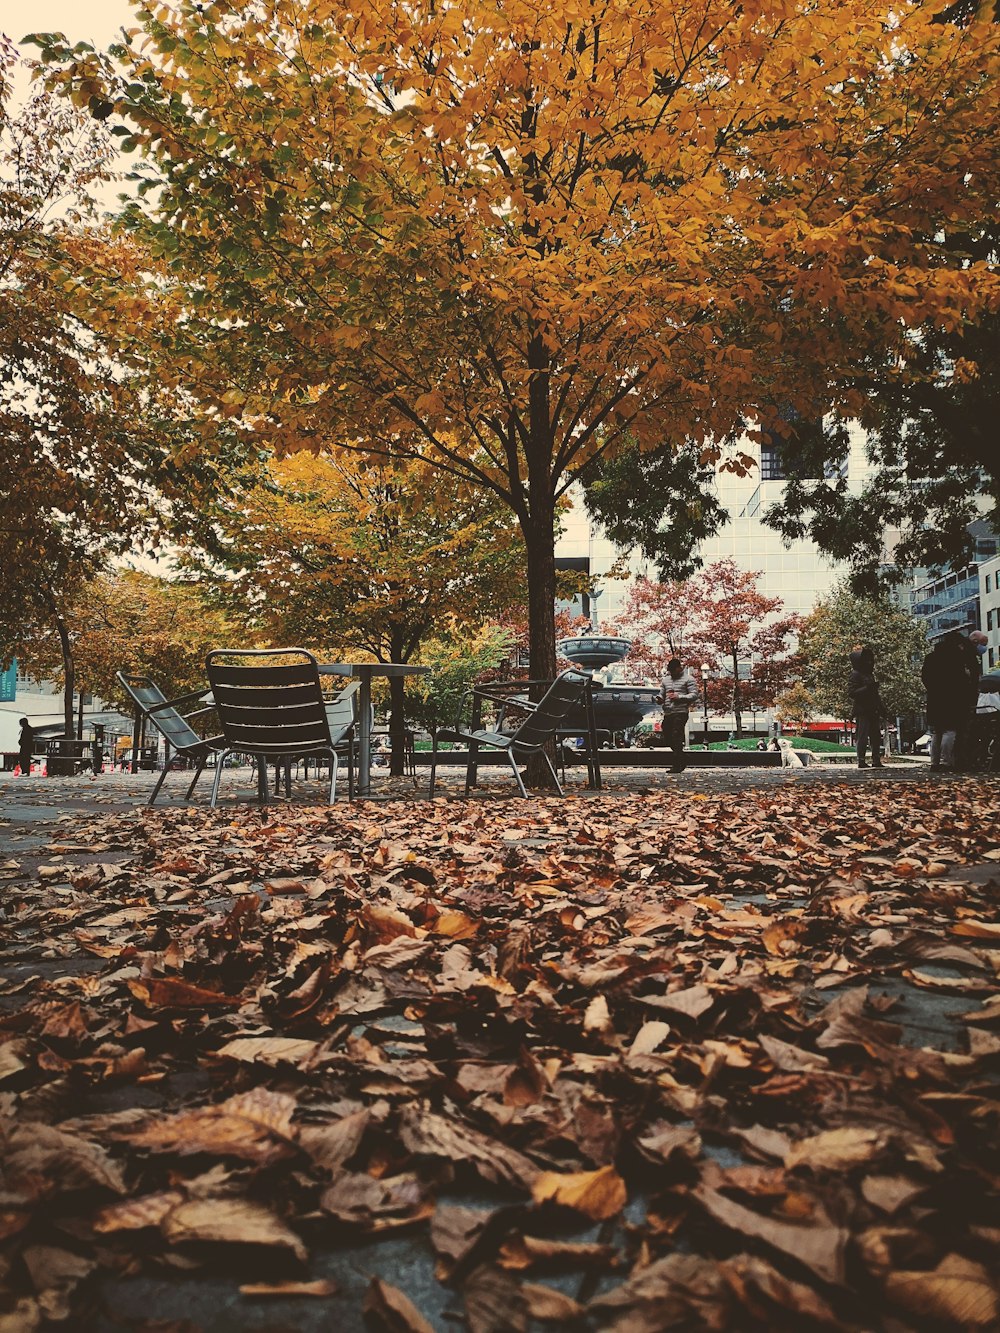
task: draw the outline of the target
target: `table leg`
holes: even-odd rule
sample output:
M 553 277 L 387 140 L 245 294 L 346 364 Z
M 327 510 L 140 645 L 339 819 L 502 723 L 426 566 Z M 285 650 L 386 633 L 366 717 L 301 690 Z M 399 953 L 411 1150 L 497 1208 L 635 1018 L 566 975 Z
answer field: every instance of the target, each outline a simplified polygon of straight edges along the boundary
M 593 687 L 591 682 L 586 691 L 586 714 L 588 729 L 588 779 L 591 789 L 601 790 L 602 786 L 599 752 L 593 697 Z
M 359 694 L 359 749 L 357 790 L 360 797 L 370 796 L 371 758 L 371 675 L 365 671 L 359 672 L 361 683 Z

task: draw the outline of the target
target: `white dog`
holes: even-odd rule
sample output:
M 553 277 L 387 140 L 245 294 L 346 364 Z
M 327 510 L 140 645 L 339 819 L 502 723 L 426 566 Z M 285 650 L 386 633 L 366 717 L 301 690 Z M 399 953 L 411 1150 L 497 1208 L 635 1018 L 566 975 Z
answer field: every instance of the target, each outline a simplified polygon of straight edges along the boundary
M 781 757 L 781 766 L 784 768 L 800 768 L 804 767 L 803 761 L 793 749 L 790 741 L 782 738 L 779 742 L 779 746 Z

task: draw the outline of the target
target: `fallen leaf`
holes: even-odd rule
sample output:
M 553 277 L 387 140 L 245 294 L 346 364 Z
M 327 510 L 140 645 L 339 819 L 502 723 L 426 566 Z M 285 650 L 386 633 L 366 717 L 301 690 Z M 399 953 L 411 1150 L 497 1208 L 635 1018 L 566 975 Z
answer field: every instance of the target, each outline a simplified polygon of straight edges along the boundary
M 928 1272 L 904 1271 L 890 1273 L 886 1278 L 884 1290 L 889 1300 L 897 1306 L 918 1315 L 948 1321 L 953 1327 L 959 1325 L 980 1327 L 993 1323 L 1000 1314 L 996 1285 L 982 1266 L 957 1254 L 945 1255 L 936 1268 Z
M 337 1294 L 338 1287 L 333 1281 L 325 1279 L 310 1281 L 288 1281 L 268 1283 L 251 1283 L 241 1285 L 239 1289 L 242 1295 L 253 1298 L 311 1297 L 324 1298 Z
M 803 1165 L 818 1171 L 842 1171 L 870 1161 L 880 1153 L 886 1145 L 888 1137 L 885 1131 L 862 1126 L 843 1126 L 794 1142 L 785 1157 L 785 1167 L 790 1170 Z
M 376 1277 L 371 1281 L 365 1297 L 363 1308 L 365 1315 L 381 1333 L 435 1333 L 433 1326 L 422 1316 L 410 1300 L 401 1290 Z
M 204 1242 L 257 1245 L 288 1250 L 301 1262 L 307 1261 L 308 1253 L 301 1239 L 276 1216 L 262 1206 L 244 1199 L 232 1198 L 208 1198 L 190 1200 L 173 1209 L 163 1220 L 160 1230 L 171 1243 Z
M 592 1172 L 569 1173 L 543 1172 L 537 1177 L 532 1187 L 532 1196 L 536 1203 L 550 1201 L 573 1209 L 594 1220 L 602 1220 L 617 1215 L 627 1202 L 627 1190 L 624 1181 L 612 1166 L 606 1166 Z
M 844 1276 L 844 1251 L 849 1232 L 835 1226 L 818 1208 L 816 1219 L 808 1224 L 795 1224 L 754 1212 L 712 1189 L 702 1186 L 692 1193 L 714 1220 L 741 1235 L 758 1240 L 795 1259 L 813 1271 L 825 1281 L 840 1285 Z

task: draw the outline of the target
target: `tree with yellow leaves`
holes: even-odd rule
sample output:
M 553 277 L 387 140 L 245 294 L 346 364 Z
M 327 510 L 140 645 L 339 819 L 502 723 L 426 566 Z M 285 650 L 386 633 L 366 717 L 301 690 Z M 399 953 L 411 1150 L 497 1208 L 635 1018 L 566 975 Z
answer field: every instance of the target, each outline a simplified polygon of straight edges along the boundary
M 929 3 L 850 0 L 822 7 L 800 0 L 570 0 L 551 8 L 526 0 L 371 0 L 361 7 L 343 0 L 178 1 L 143 5 L 140 29 L 107 54 L 41 37 L 48 72 L 143 156 L 147 193 L 128 218 L 178 287 L 177 318 L 151 355 L 202 404 L 205 420 L 238 419 L 280 450 L 330 444 L 369 456 L 406 456 L 492 492 L 514 512 L 526 543 L 533 677 L 553 674 L 554 527 L 557 503 L 586 462 L 623 442 L 691 441 L 713 458 L 753 420 L 765 425 L 865 409 L 854 375 L 875 360 L 909 374 L 902 350 L 908 327 L 954 328 L 997 299 L 1000 281 L 989 263 L 961 244 L 998 198 L 998 33 L 984 20 L 957 27 Z
M 279 645 L 300 644 L 320 649 L 329 657 L 407 663 L 417 660 L 422 645 L 432 636 L 461 640 L 523 598 L 523 554 L 511 513 L 490 495 L 413 462 L 366 461 L 353 456 L 298 454 L 260 469 L 253 484 L 217 509 L 210 536 L 203 527 L 199 540 L 188 547 L 187 562 L 212 580 L 234 618 L 239 618 L 255 641 Z M 404 680 L 398 676 L 388 682 L 394 771 L 402 772 L 405 711 Z

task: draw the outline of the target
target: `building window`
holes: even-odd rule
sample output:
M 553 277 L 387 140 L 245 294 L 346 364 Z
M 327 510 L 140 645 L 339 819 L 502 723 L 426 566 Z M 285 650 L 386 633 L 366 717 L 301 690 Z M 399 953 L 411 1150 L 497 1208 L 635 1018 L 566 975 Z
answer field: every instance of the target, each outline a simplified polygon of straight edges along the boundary
M 779 448 L 772 445 L 762 445 L 761 450 L 760 477 L 762 481 L 779 481 L 787 479 Z
M 988 631 L 992 630 L 994 627 L 994 613 L 991 608 L 987 613 L 987 620 L 986 627 Z
M 988 595 L 991 591 L 991 575 L 986 573 L 985 580 L 985 591 Z

